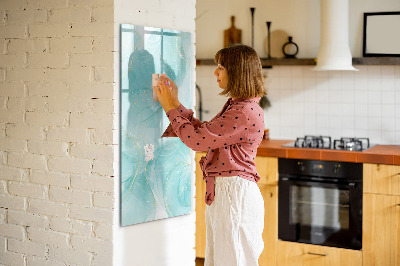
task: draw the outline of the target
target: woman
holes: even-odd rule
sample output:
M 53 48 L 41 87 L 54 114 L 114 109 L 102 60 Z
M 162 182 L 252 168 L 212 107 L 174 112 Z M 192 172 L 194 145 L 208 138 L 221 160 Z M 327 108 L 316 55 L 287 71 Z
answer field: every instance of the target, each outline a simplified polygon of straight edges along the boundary
M 176 85 L 169 78 L 161 78 L 157 86 L 153 88 L 157 94 L 160 103 L 171 123 L 162 137 L 169 137 L 178 136 L 184 144 L 195 151 L 207 151 L 207 155 L 201 158 L 200 163 L 206 185 L 206 252 L 205 265 L 228 266 L 258 265 L 258 259 L 263 249 L 262 233 L 264 224 L 264 205 L 262 196 L 256 182 L 260 179 L 254 161 L 258 147 L 262 140 L 264 131 L 264 120 L 263 111 L 258 104 L 260 98 L 266 94 L 264 88 L 261 64 L 259 58 L 253 49 L 244 45 L 236 45 L 218 51 L 215 56 L 215 61 L 218 65 L 214 73 L 222 91 L 219 95 L 225 95 L 230 97 L 221 111 L 209 122 L 202 122 L 193 117 L 193 111 L 187 109 L 178 102 Z

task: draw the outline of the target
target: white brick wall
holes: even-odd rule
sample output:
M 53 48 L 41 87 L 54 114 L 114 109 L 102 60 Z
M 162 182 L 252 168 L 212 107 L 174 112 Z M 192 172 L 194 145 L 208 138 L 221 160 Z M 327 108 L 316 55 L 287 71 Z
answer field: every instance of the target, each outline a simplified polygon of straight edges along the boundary
M 113 0 L 1 0 L 0 7 L 0 265 L 112 265 L 112 228 L 114 207 L 113 178 L 114 144 L 112 140 L 114 115 L 113 86 L 114 77 L 113 62 Z

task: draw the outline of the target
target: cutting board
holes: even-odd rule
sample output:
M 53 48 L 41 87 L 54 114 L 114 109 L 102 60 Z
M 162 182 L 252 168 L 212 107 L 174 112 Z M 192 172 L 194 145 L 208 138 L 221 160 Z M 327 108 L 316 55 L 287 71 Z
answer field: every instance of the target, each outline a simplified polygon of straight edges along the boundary
M 224 31 L 224 48 L 228 47 L 233 44 L 238 44 L 242 42 L 241 40 L 242 36 L 242 30 L 238 29 L 234 26 L 235 18 L 235 16 L 231 16 L 231 27 L 228 29 Z

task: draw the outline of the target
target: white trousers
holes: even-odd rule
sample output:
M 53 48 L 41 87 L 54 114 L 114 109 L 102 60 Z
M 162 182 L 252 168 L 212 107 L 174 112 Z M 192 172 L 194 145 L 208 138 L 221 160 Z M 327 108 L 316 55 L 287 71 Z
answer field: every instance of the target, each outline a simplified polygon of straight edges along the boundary
M 262 235 L 264 224 L 264 201 L 258 186 L 256 183 L 237 176 L 231 177 L 215 177 L 215 197 L 213 202 L 210 206 L 206 205 L 205 221 L 206 219 L 206 243 L 205 266 L 257 266 L 259 257 L 264 247 Z

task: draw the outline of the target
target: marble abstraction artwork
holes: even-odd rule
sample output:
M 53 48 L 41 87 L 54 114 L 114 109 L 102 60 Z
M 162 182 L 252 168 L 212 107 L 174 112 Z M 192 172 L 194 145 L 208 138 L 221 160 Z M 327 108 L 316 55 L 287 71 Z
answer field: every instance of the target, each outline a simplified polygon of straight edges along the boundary
M 177 137 L 165 138 L 160 137 L 170 123 L 159 103 L 153 99 L 152 74 L 157 73 L 164 73 L 177 84 L 179 91 L 179 100 L 186 108 L 191 108 L 191 33 L 136 25 L 121 24 L 121 119 L 120 123 L 121 143 L 121 225 L 124 226 L 187 214 L 191 212 L 191 165 L 190 150 Z

